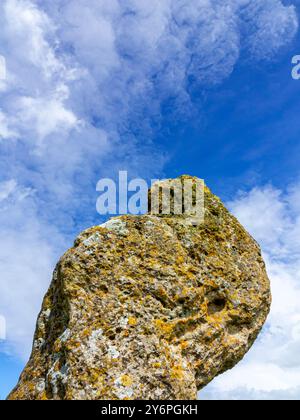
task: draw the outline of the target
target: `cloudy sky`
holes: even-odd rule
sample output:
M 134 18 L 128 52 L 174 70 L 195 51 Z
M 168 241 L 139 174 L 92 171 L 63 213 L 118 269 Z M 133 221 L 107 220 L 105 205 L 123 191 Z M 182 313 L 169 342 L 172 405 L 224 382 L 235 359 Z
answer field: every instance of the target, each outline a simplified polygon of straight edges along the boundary
M 300 52 L 298 28 L 299 0 L 129 0 L 1 0 L 0 8 L 0 156 L 0 313 L 7 321 L 7 340 L 0 343 L 0 397 L 4 398 L 15 382 L 30 352 L 32 336 L 42 297 L 48 287 L 55 262 L 82 229 L 103 222 L 96 212 L 96 182 L 103 177 L 116 177 L 119 170 L 128 170 L 131 177 L 138 176 L 146 179 L 172 177 L 187 173 L 201 177 L 221 197 L 262 245 L 272 284 L 274 300 L 271 315 L 263 334 L 243 362 L 232 371 L 218 378 L 200 394 L 201 398 L 235 399 L 282 398 L 300 399 L 300 243 L 299 104 L 300 82 L 291 79 L 292 57 Z

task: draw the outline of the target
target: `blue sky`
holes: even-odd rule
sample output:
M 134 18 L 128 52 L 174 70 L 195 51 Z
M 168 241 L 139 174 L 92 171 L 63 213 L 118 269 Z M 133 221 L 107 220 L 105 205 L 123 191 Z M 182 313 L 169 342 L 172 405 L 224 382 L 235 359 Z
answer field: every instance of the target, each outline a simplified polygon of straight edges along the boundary
M 145 0 L 100 1 L 66 0 L 4 0 L 0 6 L 0 54 L 6 61 L 6 79 L 0 81 L 0 312 L 7 320 L 7 341 L 0 343 L 0 398 L 4 397 L 15 382 L 29 354 L 35 322 L 43 295 L 49 284 L 54 264 L 80 231 L 103 220 L 96 213 L 96 182 L 103 177 L 116 177 L 119 170 L 128 169 L 129 175 L 147 179 L 173 177 L 186 173 L 199 176 L 221 197 L 262 245 L 273 288 L 274 302 L 268 325 L 254 348 L 238 367 L 217 379 L 201 394 L 201 398 L 300 398 L 300 329 L 300 311 L 298 307 L 300 296 L 300 251 L 299 104 L 300 82 L 291 78 L 291 60 L 299 51 L 298 17 L 300 6 L 299 1 L 259 0 L 164 0 L 149 2 Z

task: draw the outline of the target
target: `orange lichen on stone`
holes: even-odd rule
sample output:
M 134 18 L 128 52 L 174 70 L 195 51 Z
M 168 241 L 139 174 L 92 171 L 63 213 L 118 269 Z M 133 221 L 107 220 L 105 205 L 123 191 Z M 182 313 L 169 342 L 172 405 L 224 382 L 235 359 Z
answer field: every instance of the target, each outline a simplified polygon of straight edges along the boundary
M 136 326 L 137 324 L 137 319 L 134 317 L 129 317 L 128 320 L 128 325 L 132 326 Z

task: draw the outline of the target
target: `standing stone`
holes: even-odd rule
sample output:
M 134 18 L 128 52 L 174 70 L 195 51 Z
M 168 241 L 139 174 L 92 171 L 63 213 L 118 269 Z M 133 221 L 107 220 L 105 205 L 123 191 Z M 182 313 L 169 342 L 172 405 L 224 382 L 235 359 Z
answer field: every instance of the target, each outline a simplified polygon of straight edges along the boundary
M 225 208 L 218 198 L 205 187 L 205 222 L 193 227 L 184 216 L 126 216 L 115 218 L 103 225 L 89 229 L 78 237 L 73 248 L 62 257 L 55 270 L 51 286 L 45 298 L 38 320 L 31 357 L 16 387 L 8 399 L 59 400 L 153 399 L 157 400 L 196 399 L 198 391 L 218 375 L 235 366 L 252 346 L 268 315 L 271 299 L 269 282 L 259 246 L 232 215 Z

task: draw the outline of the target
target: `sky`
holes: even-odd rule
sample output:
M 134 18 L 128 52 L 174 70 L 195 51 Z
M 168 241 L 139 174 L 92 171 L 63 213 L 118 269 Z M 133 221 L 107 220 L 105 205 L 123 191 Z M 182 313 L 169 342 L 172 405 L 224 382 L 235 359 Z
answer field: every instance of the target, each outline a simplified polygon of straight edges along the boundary
M 70 0 L 2 0 L 0 4 L 0 64 L 5 62 L 5 76 L 0 78 L 0 315 L 6 319 L 7 339 L 0 342 L 0 398 L 4 398 L 14 385 L 29 356 L 36 318 L 56 262 L 82 230 L 105 221 L 96 212 L 96 182 L 103 177 L 116 178 L 119 170 L 127 170 L 131 178 L 139 176 L 144 179 L 175 177 L 184 174 L 199 176 L 227 205 L 262 246 L 273 290 L 273 305 L 268 322 L 254 347 L 237 367 L 216 379 L 198 395 L 203 399 L 300 399 L 300 226 L 299 115 L 300 81 L 292 78 L 292 57 L 300 53 L 298 24 L 300 8 L 299 0 Z

